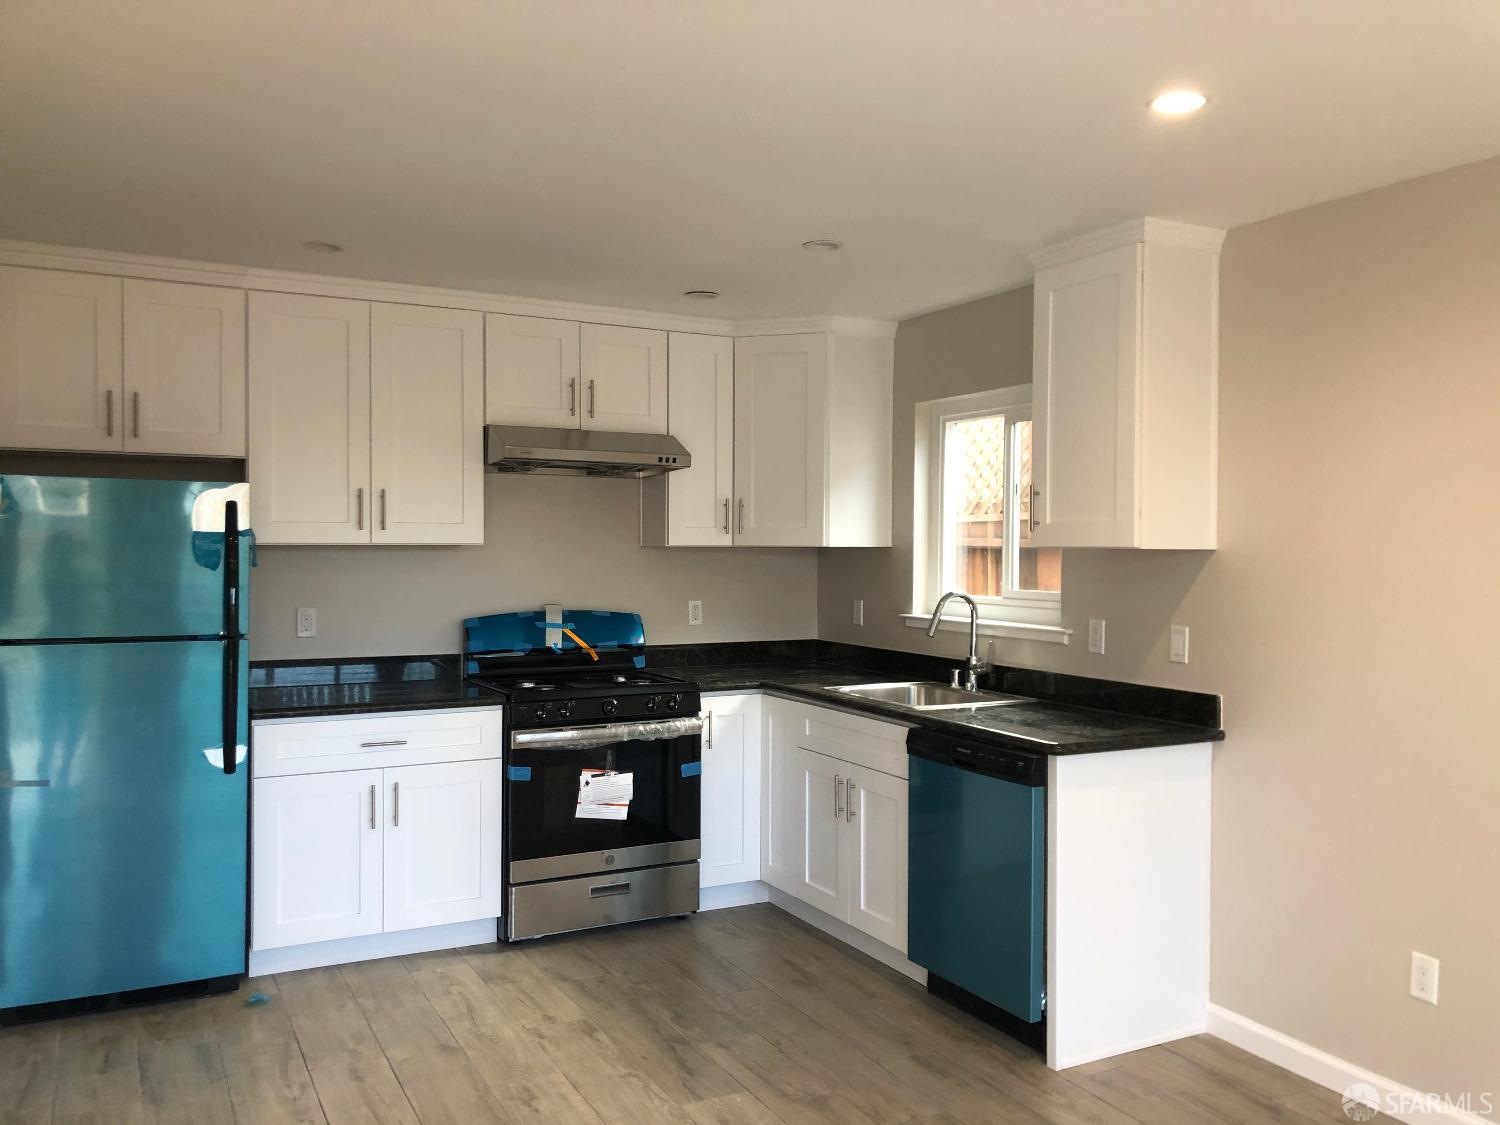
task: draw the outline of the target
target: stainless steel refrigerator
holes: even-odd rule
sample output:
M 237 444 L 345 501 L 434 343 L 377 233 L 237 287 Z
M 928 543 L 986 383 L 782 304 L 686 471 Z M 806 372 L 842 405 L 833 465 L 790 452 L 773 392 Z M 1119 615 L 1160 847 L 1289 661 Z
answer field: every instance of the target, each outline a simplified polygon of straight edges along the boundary
M 243 484 L 0 474 L 0 1020 L 18 1019 L 101 998 L 147 999 L 197 987 L 231 987 L 246 969 L 247 787 L 246 586 L 253 545 Z

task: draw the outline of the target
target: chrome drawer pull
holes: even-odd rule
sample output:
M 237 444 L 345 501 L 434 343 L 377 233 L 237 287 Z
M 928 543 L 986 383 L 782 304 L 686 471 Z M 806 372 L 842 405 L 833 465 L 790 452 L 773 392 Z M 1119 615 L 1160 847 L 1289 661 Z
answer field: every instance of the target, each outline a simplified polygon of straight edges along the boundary
M 408 744 L 406 739 L 391 739 L 387 740 L 367 741 L 360 743 L 361 748 L 378 748 L 398 746 L 404 746 Z

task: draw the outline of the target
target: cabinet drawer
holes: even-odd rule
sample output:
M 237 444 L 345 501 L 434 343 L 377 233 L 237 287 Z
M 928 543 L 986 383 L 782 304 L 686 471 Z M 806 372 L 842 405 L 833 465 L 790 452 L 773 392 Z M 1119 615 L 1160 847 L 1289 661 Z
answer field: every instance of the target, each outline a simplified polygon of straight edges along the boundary
M 313 719 L 264 720 L 253 724 L 253 777 L 314 773 L 496 758 L 502 754 L 502 712 L 500 708 L 469 708 L 446 711 L 409 712 L 366 716 L 335 716 Z
M 906 745 L 907 727 L 866 718 L 834 709 L 804 704 L 798 707 L 794 741 L 798 747 L 900 778 L 908 777 Z

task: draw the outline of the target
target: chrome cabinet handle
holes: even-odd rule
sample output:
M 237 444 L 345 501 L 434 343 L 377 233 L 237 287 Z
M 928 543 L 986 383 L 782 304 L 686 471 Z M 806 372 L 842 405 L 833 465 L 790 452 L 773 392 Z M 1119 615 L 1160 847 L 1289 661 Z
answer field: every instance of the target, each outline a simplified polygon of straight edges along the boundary
M 854 794 L 857 787 L 851 778 L 846 783 L 846 806 L 847 810 L 846 823 L 852 822 L 855 816 L 855 805 Z
M 588 407 L 588 414 L 590 418 L 595 417 L 596 392 L 594 379 L 590 379 L 588 383 L 588 394 L 589 398 Z
M 714 716 L 711 711 L 706 713 L 705 718 L 705 732 L 706 748 L 713 749 L 713 722 Z
M 370 801 L 369 812 L 369 826 L 371 830 L 376 829 L 376 785 L 372 783 L 369 787 L 369 797 Z
M 843 780 L 840 776 L 836 775 L 834 781 L 834 813 L 835 819 L 842 817 L 844 812 L 841 801 L 843 786 Z
M 380 489 L 379 497 L 380 503 L 380 529 L 383 531 L 387 529 L 387 489 L 384 487 Z
M 357 518 L 357 530 L 364 530 L 364 512 L 363 508 L 364 490 L 362 487 L 356 489 Z
M 1041 494 L 1039 490 L 1034 487 L 1031 490 L 1031 501 L 1029 517 L 1030 528 L 1035 529 L 1042 521 L 1040 517 L 1040 504 Z
M 132 426 L 132 436 L 138 439 L 140 436 L 140 393 L 137 391 L 132 393 L 132 413 L 133 417 Z
M 113 436 L 113 393 L 112 389 L 106 389 L 105 394 L 106 416 L 106 423 L 105 428 L 107 436 Z
M 742 497 L 737 501 L 737 532 L 743 534 L 745 529 L 744 522 L 744 515 L 745 503 Z
M 399 781 L 393 784 L 393 827 L 399 827 Z
M 388 740 L 365 741 L 360 743 L 361 748 L 376 748 L 398 746 L 403 746 L 407 745 L 407 740 L 403 739 L 392 739 Z
M 725 535 L 730 535 L 730 500 L 727 496 L 723 501 L 723 531 Z
M 577 412 L 577 378 L 569 378 L 569 402 L 570 400 L 569 413 L 570 416 L 576 416 Z

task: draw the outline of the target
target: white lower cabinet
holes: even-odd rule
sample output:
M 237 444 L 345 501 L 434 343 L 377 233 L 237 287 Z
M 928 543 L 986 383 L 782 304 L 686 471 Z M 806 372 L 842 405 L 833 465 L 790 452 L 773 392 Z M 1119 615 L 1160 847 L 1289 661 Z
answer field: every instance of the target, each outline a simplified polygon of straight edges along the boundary
M 391 810 L 384 836 L 384 929 L 401 930 L 500 916 L 502 899 L 501 838 L 501 769 L 498 760 L 400 767 L 383 771 Z
M 458 711 L 267 721 L 255 724 L 253 756 L 252 855 L 252 951 L 262 951 L 499 918 L 502 908 L 502 775 L 500 710 L 477 708 Z
M 703 702 L 705 722 L 702 751 L 700 887 L 705 888 L 755 881 L 761 878 L 760 813 L 761 774 L 759 722 L 760 700 L 757 696 L 704 697 Z
M 863 757 L 892 769 L 903 768 L 905 729 L 815 706 L 768 698 L 764 700 L 765 766 L 763 877 L 768 884 L 904 953 L 907 939 L 907 840 L 908 784 L 906 778 L 807 748 L 808 743 L 841 745 L 850 757 Z M 848 732 L 850 739 L 834 738 L 832 732 Z M 893 747 L 902 746 L 902 757 L 893 758 Z

